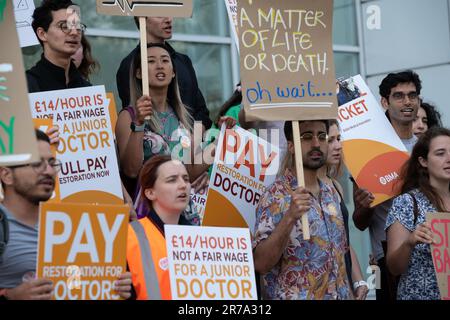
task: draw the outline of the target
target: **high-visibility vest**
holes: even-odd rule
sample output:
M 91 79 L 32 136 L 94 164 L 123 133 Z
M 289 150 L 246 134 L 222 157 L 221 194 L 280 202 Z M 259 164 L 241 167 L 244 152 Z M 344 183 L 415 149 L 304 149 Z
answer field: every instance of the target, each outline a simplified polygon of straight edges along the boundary
M 165 238 L 162 234 L 149 218 L 146 217 L 129 223 L 127 249 L 127 258 L 128 266 L 132 275 L 132 281 L 138 300 L 171 300 L 170 282 Z

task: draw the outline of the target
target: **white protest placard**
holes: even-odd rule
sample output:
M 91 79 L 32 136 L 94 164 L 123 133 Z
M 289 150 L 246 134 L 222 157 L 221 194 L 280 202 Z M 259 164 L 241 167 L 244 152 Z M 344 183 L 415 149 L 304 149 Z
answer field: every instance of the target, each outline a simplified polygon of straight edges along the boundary
M 237 0 L 224 0 L 226 6 L 230 24 L 230 26 L 237 50 L 239 51 L 239 39 L 237 33 L 237 28 L 238 24 L 237 17 Z
M 232 299 L 245 300 L 257 300 L 257 295 L 250 234 L 247 228 L 236 228 L 202 227 L 171 225 L 165 224 L 165 231 L 170 277 L 172 299 L 177 300 L 199 299 L 204 300 L 228 300 Z
M 399 194 L 395 183 L 398 179 L 402 165 L 409 157 L 407 150 L 386 117 L 384 111 L 378 103 L 360 75 L 345 80 L 345 87 L 341 86 L 337 99 L 343 104 L 338 107 L 338 119 L 341 129 L 341 136 L 343 140 L 343 150 L 345 163 L 359 187 L 368 189 L 375 197 L 372 207 Z
M 193 187 L 191 190 L 191 198 L 195 211 L 199 214 L 200 218 L 200 222 L 203 218 L 206 205 L 206 201 L 209 187 L 207 187 L 202 190 L 198 192 L 194 192 L 194 191 Z
M 53 123 L 59 126 L 60 142 L 57 152 L 57 158 L 63 163 L 59 176 L 61 201 L 66 202 L 100 203 L 107 204 L 123 204 L 123 198 L 110 117 L 104 86 L 93 86 L 81 88 L 34 93 L 30 94 L 30 107 L 34 118 L 53 118 Z
M 16 27 L 18 32 L 20 47 L 26 47 L 40 44 L 32 28 L 32 17 L 35 7 L 33 0 L 13 0 L 13 5 L 16 23 Z
M 109 15 L 132 16 L 138 16 L 142 17 L 146 16 L 161 17 L 191 17 L 193 9 L 193 0 L 177 0 L 179 1 L 167 0 L 154 1 L 148 0 L 96 0 L 97 13 Z
M 227 129 L 223 126 L 221 130 L 216 150 L 204 215 L 202 225 L 207 226 L 240 227 L 248 227 L 253 232 L 256 218 L 255 211 L 260 198 L 266 187 L 274 181 L 279 168 L 280 149 L 265 140 L 241 128 Z

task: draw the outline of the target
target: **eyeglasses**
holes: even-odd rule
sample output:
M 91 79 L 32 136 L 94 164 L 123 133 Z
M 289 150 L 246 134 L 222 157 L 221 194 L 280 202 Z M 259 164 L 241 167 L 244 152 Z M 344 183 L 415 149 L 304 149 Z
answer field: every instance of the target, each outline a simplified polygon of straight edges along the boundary
M 401 102 L 405 100 L 406 96 L 412 101 L 416 101 L 417 100 L 419 96 L 417 92 L 411 92 L 407 94 L 406 94 L 402 92 L 396 92 L 392 94 L 392 98 L 395 100 L 399 102 Z
M 77 32 L 85 32 L 87 28 L 85 24 L 81 23 L 69 23 L 66 21 L 61 21 L 63 22 L 59 22 L 56 26 L 60 28 L 63 33 L 68 34 L 69 34 L 74 27 Z
M 33 168 L 36 172 L 44 172 L 48 165 L 52 167 L 57 173 L 61 170 L 62 164 L 60 160 L 52 158 L 53 159 L 45 160 L 47 159 L 42 159 L 38 162 L 36 162 L 28 164 L 23 165 L 13 166 L 10 168 L 17 168 L 29 166 Z
M 324 142 L 328 141 L 328 137 L 327 133 L 323 132 L 318 134 L 319 135 L 315 135 L 309 132 L 305 133 L 304 133 L 299 137 L 304 141 L 310 142 L 314 139 L 312 138 L 315 137 L 320 141 L 318 142 Z

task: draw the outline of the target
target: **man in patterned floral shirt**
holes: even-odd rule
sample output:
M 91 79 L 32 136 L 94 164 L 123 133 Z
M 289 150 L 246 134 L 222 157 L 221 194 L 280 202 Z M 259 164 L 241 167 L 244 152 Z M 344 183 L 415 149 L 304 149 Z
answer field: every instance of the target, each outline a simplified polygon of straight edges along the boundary
M 327 138 L 328 124 L 326 120 L 300 121 L 300 131 L 305 187 L 297 187 L 297 183 L 294 160 L 294 148 L 292 136 L 292 122 L 286 121 L 284 129 L 288 144 L 288 151 L 283 162 L 282 175 L 265 191 L 257 208 L 256 215 L 255 239 L 253 244 L 255 268 L 263 276 L 263 297 L 269 299 L 351 299 L 350 288 L 346 275 L 344 255 L 348 248 L 342 215 L 340 211 L 338 194 L 317 178 L 317 170 L 325 164 L 327 157 Z M 301 216 L 307 212 L 311 236 L 310 240 L 303 240 Z

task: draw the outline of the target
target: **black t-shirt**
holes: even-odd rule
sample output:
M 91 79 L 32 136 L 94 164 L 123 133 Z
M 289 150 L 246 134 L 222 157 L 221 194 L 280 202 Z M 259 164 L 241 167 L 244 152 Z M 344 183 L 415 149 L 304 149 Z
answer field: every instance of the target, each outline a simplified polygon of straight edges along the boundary
M 55 65 L 49 61 L 42 54 L 41 60 L 32 68 L 26 71 L 26 75 L 29 93 L 37 92 L 68 89 L 91 86 L 90 82 L 83 78 L 81 74 L 73 63 L 71 62 L 69 73 L 69 83 L 66 85 L 66 77 L 64 68 Z

